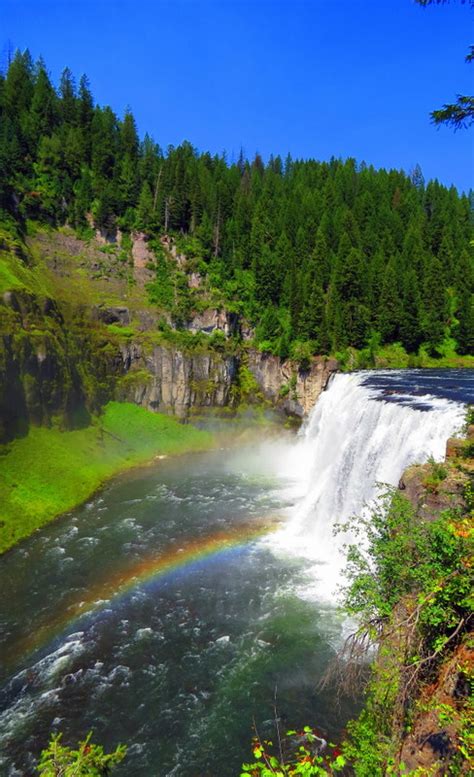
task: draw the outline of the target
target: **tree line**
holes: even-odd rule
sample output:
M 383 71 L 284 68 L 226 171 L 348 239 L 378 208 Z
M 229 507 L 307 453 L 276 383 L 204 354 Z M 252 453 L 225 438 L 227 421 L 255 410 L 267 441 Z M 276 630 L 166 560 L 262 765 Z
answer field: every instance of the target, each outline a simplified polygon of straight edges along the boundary
M 188 142 L 163 150 L 147 133 L 141 139 L 131 110 L 120 119 L 109 106 L 96 105 L 86 75 L 77 84 L 69 68 L 64 69 L 56 89 L 42 59 L 34 63 L 28 51 L 16 53 L 0 81 L 0 210 L 19 221 L 31 219 L 58 225 L 67 223 L 80 231 L 92 223 L 101 230 L 143 231 L 152 237 L 167 233 L 185 237 L 200 260 L 200 269 L 209 275 L 214 285 L 255 324 L 259 341 L 272 351 L 286 357 L 294 343 L 307 343 L 313 353 L 335 352 L 348 346 L 359 348 L 374 340 L 382 344 L 399 342 L 412 354 L 423 344 L 433 356 L 448 337 L 454 338 L 459 353 L 474 353 L 472 226 L 470 197 L 433 180 L 426 183 L 418 165 L 409 175 L 399 170 L 376 169 L 352 159 L 323 162 L 271 156 L 266 163 L 258 153 L 251 161 L 242 154 L 233 162 L 225 156 L 199 152 Z

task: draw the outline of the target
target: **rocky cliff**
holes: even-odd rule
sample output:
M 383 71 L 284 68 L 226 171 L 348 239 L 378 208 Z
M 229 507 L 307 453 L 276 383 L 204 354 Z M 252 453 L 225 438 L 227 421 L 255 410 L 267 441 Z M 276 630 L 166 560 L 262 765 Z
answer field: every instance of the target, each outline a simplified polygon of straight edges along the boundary
M 293 361 L 289 360 L 282 360 L 278 357 L 255 350 L 250 350 L 248 356 L 248 368 L 254 376 L 262 392 L 267 399 L 281 407 L 286 413 L 303 418 L 314 405 L 321 392 L 325 389 L 331 377 L 339 368 L 336 360 L 325 357 L 315 357 L 308 368 L 303 368 Z
M 123 378 L 117 387 L 117 398 L 132 401 L 154 411 L 172 413 L 182 418 L 186 418 L 191 408 L 233 407 L 243 399 L 248 403 L 265 401 L 288 414 L 302 418 L 309 412 L 320 394 L 326 387 L 331 376 L 337 369 L 337 361 L 317 357 L 308 370 L 303 370 L 295 363 L 253 350 L 238 349 L 234 355 L 205 351 L 184 351 L 170 345 L 163 345 L 147 348 L 132 340 L 120 346 L 121 363 Z M 247 369 L 255 379 L 254 391 L 246 391 L 244 398 L 241 392 L 241 369 Z
M 118 399 L 133 402 L 155 412 L 173 413 L 181 418 L 186 418 L 191 408 L 202 408 L 232 406 L 237 398 L 233 391 L 237 377 L 239 362 L 237 357 L 203 352 L 186 352 L 170 345 L 145 348 L 140 344 L 132 342 L 120 345 L 120 353 L 123 378 L 118 385 L 116 394 Z
M 27 432 L 29 424 L 48 425 L 54 422 L 65 428 L 83 425 L 111 399 L 131 401 L 154 411 L 170 413 L 186 419 L 191 409 L 234 407 L 239 403 L 266 402 L 298 417 L 303 417 L 313 405 L 338 365 L 332 360 L 318 357 L 305 371 L 295 363 L 249 348 L 249 326 L 235 314 L 212 306 L 194 313 L 182 333 L 174 332 L 165 316 L 165 331 L 159 329 L 160 313 L 146 300 L 145 277 L 137 273 L 138 238 L 133 240 L 129 257 L 118 240 L 110 245 L 95 240 L 85 243 L 70 232 L 40 232 L 28 241 L 28 249 L 21 254 L 12 243 L 6 242 L 0 247 L 8 272 L 0 289 L 0 443 Z M 253 384 L 243 380 L 244 375 L 253 375 Z

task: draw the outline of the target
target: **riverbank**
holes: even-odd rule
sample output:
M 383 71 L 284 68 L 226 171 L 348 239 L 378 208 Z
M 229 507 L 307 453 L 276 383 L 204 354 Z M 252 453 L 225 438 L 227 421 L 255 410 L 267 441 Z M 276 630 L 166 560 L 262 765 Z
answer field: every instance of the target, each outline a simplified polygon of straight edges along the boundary
M 467 437 L 448 439 L 445 462 L 411 466 L 403 473 L 398 490 L 387 495 L 385 509 L 370 516 L 368 527 L 370 567 L 354 548 L 349 551 L 351 566 L 346 601 L 350 615 L 357 617 L 361 625 L 346 645 L 348 660 L 344 666 L 345 678 L 354 678 L 357 661 L 377 646 L 363 710 L 358 719 L 348 724 L 348 738 L 343 749 L 355 777 L 382 777 L 387 774 L 425 775 L 467 775 L 473 756 L 472 727 L 473 711 L 469 688 L 474 675 L 472 592 L 474 438 L 473 413 L 471 408 L 468 417 Z
M 154 413 L 130 403 L 110 402 L 99 417 L 95 418 L 88 427 L 71 431 L 63 431 L 56 428 L 31 427 L 27 435 L 0 448 L 0 463 L 2 474 L 0 485 L 0 553 L 4 552 L 45 524 L 83 502 L 107 480 L 114 475 L 146 462 L 158 455 L 174 455 L 210 449 L 214 442 L 214 435 L 190 425 L 184 425 L 172 417 Z

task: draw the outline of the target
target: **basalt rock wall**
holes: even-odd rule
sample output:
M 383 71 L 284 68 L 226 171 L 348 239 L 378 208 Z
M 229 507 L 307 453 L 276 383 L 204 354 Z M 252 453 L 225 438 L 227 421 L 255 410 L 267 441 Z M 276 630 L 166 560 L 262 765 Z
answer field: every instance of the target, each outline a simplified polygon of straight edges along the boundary
M 227 356 L 219 354 L 185 352 L 171 346 L 158 346 L 148 349 L 139 344 L 133 342 L 120 345 L 120 356 L 124 377 L 119 383 L 116 396 L 123 401 L 130 401 L 156 412 L 172 413 L 181 418 L 186 418 L 191 408 L 223 407 L 232 405 L 237 397 L 234 390 L 238 372 L 239 362 L 235 356 Z
M 170 345 L 145 345 L 140 339 L 124 342 L 111 334 L 92 311 L 76 311 L 74 317 L 65 318 L 59 306 L 51 299 L 40 299 L 25 293 L 7 292 L 0 301 L 0 442 L 4 442 L 26 432 L 30 424 L 45 425 L 58 422 L 63 429 L 85 424 L 110 398 L 133 402 L 152 411 L 169 413 L 185 419 L 192 409 L 232 407 L 238 404 L 240 371 L 244 363 L 260 389 L 246 401 L 267 401 L 289 414 L 303 417 L 311 408 L 338 366 L 333 360 L 317 358 L 308 370 L 300 370 L 297 364 L 251 350 L 231 355 L 210 350 L 187 351 Z
M 311 410 L 321 393 L 326 387 L 331 377 L 338 370 L 338 364 L 336 360 L 324 357 L 315 357 L 307 368 L 303 368 L 293 361 L 289 360 L 282 361 L 279 357 L 253 350 L 248 354 L 248 368 L 254 376 L 264 396 L 269 400 L 281 407 L 285 412 L 302 418 Z
M 148 304 L 140 286 L 134 293 L 132 308 L 128 296 L 120 303 L 126 284 L 120 255 L 111 256 L 96 242 L 89 245 L 70 234 L 40 232 L 19 254 L 14 246 L 0 244 L 8 270 L 0 297 L 0 444 L 26 433 L 30 425 L 56 425 L 65 430 L 85 425 L 111 399 L 134 402 L 152 411 L 170 413 L 184 419 L 195 409 L 233 407 L 239 404 L 265 401 L 289 414 L 302 417 L 311 409 L 337 367 L 335 360 L 317 357 L 305 370 L 294 362 L 249 349 L 248 339 L 252 333 L 238 314 L 212 307 L 196 312 L 186 327 L 190 333 L 206 336 L 188 347 L 174 345 L 180 339 L 171 333 L 168 341 L 158 331 L 158 313 Z M 79 286 L 86 272 L 89 286 Z M 139 236 L 134 235 L 134 250 Z

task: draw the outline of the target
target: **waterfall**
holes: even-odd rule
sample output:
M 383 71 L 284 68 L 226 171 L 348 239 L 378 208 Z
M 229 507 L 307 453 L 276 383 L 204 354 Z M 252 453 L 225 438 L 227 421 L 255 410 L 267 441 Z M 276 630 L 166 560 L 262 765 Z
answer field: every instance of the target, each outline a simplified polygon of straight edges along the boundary
M 430 395 L 419 397 L 401 393 L 385 396 L 380 389 L 368 386 L 366 373 L 336 374 L 313 409 L 292 454 L 293 460 L 289 464 L 303 482 L 303 495 L 289 511 L 288 520 L 271 541 L 277 551 L 311 559 L 314 583 L 305 590 L 315 592 L 318 597 L 331 599 L 339 582 L 344 559 L 343 545 L 352 538 L 342 534 L 334 535 L 334 526 L 367 508 L 380 491 L 380 483 L 396 486 L 403 471 L 411 464 L 425 462 L 430 456 L 439 461 L 444 458 L 446 440 L 462 426 L 465 408 L 462 404 Z

